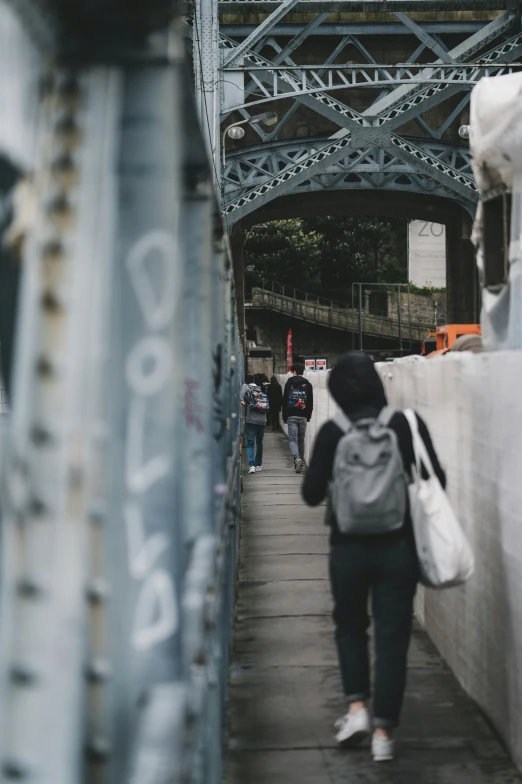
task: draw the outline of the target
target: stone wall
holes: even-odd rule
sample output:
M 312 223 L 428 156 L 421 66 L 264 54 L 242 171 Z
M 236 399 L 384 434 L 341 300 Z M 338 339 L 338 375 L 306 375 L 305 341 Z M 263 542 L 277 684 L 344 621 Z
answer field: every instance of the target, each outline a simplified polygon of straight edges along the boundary
M 446 292 L 432 293 L 428 296 L 410 293 L 409 301 L 410 299 L 411 320 L 413 323 L 417 322 L 431 324 L 435 327 L 435 303 L 437 303 L 436 309 L 437 315 L 437 325 L 442 325 L 447 323 L 448 313 Z M 398 300 L 397 293 L 392 291 L 388 291 L 388 314 L 391 318 L 396 320 L 398 317 Z M 400 297 L 401 305 L 401 316 L 405 324 L 408 320 L 408 297 L 407 292 L 402 292 Z

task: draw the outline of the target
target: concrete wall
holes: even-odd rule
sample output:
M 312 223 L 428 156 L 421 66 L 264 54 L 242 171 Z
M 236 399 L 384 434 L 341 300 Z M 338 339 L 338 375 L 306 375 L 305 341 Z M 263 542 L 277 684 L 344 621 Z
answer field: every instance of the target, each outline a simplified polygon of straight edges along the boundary
M 449 355 L 436 361 L 410 358 L 379 365 L 391 405 L 398 407 L 414 407 L 426 419 L 448 478 L 450 496 L 460 520 L 472 543 L 476 559 L 476 573 L 466 586 L 441 592 L 420 591 L 417 604 L 418 613 L 432 639 L 465 688 L 483 709 L 504 739 L 518 766 L 522 769 L 522 600 L 522 399 L 520 392 L 522 377 L 522 352 L 513 351 L 479 355 L 467 354 Z M 317 402 L 307 441 L 309 451 L 318 428 L 334 412 L 326 389 L 327 375 L 308 374 L 314 386 Z
M 448 476 L 450 496 L 460 520 L 472 542 L 477 562 L 476 574 L 466 586 L 445 592 L 423 591 L 419 598 L 419 609 L 431 637 L 466 689 L 491 719 L 509 747 L 518 766 L 522 768 L 522 572 L 522 400 L 519 390 L 522 379 L 522 352 L 498 352 L 493 354 L 448 356 L 438 360 L 402 360 L 380 366 L 390 402 L 397 407 L 414 406 L 427 421 Z
M 263 309 L 246 309 L 246 324 L 257 330 L 257 342 L 261 341 L 262 345 L 271 347 L 273 353 L 275 372 L 284 372 L 286 368 L 286 342 L 288 329 L 292 327 L 293 339 L 294 359 L 306 356 L 321 356 L 328 357 L 329 367 L 334 366 L 340 357 L 348 351 L 359 347 L 359 336 L 355 335 L 355 344 L 351 332 L 319 326 Z M 364 350 L 387 353 L 391 349 L 398 349 L 398 338 L 381 339 L 364 336 Z

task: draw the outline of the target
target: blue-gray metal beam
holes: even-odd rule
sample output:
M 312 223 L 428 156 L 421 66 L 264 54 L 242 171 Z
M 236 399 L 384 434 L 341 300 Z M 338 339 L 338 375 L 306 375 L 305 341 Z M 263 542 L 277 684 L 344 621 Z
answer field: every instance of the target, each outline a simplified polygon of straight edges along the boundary
M 228 156 L 223 180 L 229 196 L 234 190 L 250 188 L 257 184 L 261 184 L 288 167 L 328 144 L 328 137 L 313 138 L 286 140 L 266 145 L 259 145 L 241 150 L 237 150 Z M 435 140 L 414 138 L 409 138 L 411 142 L 434 157 L 448 164 L 453 168 L 472 177 L 470 149 Z M 367 149 L 367 160 L 371 159 L 374 169 L 377 164 L 379 169 L 384 166 L 385 152 L 385 147 Z
M 324 94 L 318 96 L 300 95 L 299 100 L 303 103 L 345 129 L 350 128 L 363 123 L 359 114 L 340 102 Z M 259 81 L 271 82 L 270 68 L 272 64 L 267 60 L 251 52 L 246 52 L 244 56 L 249 62 L 264 69 L 268 66 L 268 69 L 260 72 Z M 296 88 L 296 81 L 291 72 L 287 71 L 281 76 L 281 91 L 293 93 Z M 222 35 L 220 37 L 222 44 L 228 48 L 235 44 Z
M 414 119 L 424 112 L 443 102 L 460 90 L 454 86 L 448 86 L 441 84 L 413 90 L 408 87 L 408 94 L 374 118 L 375 105 L 363 115 L 371 119 L 374 125 L 385 125 L 393 128 L 401 126 L 410 119 Z M 481 57 L 482 62 L 493 64 L 497 61 L 509 62 L 518 59 L 522 54 L 522 32 L 498 45 Z M 397 88 L 390 96 L 394 95 L 403 88 Z
M 359 37 L 379 35 L 394 36 L 410 35 L 409 31 L 402 24 L 381 22 L 354 23 L 346 22 L 326 22 L 313 32 L 315 36 L 351 35 Z M 450 21 L 442 20 L 435 22 L 422 21 L 422 29 L 431 34 L 438 32 L 442 34 L 472 34 L 483 28 L 485 22 L 466 19 L 461 21 Z M 224 35 L 243 38 L 251 34 L 258 26 L 253 24 L 221 24 L 220 30 Z M 295 23 L 283 23 L 275 26 L 271 31 L 272 36 L 285 37 L 293 37 L 299 34 L 302 25 Z
M 139 721 L 156 687 L 182 679 L 181 608 L 184 568 L 184 533 L 180 515 L 181 485 L 179 478 L 179 413 L 183 404 L 183 389 L 176 375 L 183 358 L 182 292 L 181 197 L 182 190 L 181 77 L 171 65 L 147 65 L 130 69 L 126 72 L 122 112 L 117 255 L 115 263 L 109 335 L 111 364 L 108 384 L 113 438 L 110 457 L 111 479 L 107 532 L 110 542 L 107 564 L 113 565 L 109 628 L 115 665 L 113 669 L 113 737 L 110 745 L 115 767 L 114 783 L 137 779 L 130 750 L 147 743 L 147 737 L 135 734 L 148 729 Z M 173 702 L 164 718 L 165 724 L 176 723 L 177 704 Z M 158 773 L 151 781 L 160 782 Z
M 264 36 L 295 6 L 298 0 L 283 0 L 272 12 L 268 17 L 264 19 L 252 33 L 243 41 L 225 58 L 224 65 L 229 65 L 237 61 L 244 53 L 248 51 Z
M 223 211 L 229 223 L 235 222 L 247 214 L 269 202 L 313 176 L 346 155 L 346 150 L 350 145 L 350 139 L 348 135 L 343 139 L 327 145 L 320 150 L 311 155 L 307 156 L 305 160 L 298 163 L 272 178 L 269 182 L 256 187 L 238 197 L 235 201 L 225 205 Z
M 299 184 L 326 171 L 329 167 L 346 156 L 347 148 L 351 147 L 355 151 L 351 162 L 355 163 L 367 155 L 368 149 L 360 151 L 356 128 L 353 133 L 325 146 L 259 185 L 242 194 L 223 208 L 229 222 L 235 222 L 251 212 L 278 197 L 296 189 Z M 397 137 L 391 136 L 388 146 L 393 145 L 391 154 L 395 154 L 411 166 L 439 184 L 458 199 L 472 203 L 478 200 L 478 190 L 473 180 L 469 177 L 433 156 L 427 151 L 410 142 Z
M 413 20 L 406 14 L 402 12 L 395 12 L 396 18 L 427 47 L 433 51 L 443 62 L 450 63 L 454 62 L 454 59 L 448 53 L 423 27 Z
M 112 69 L 99 68 L 78 76 L 74 69 L 58 68 L 46 90 L 35 173 L 39 188 L 23 193 L 35 201 L 31 243 L 25 240 L 9 445 L 2 462 L 2 534 L 0 670 L 0 761 L 2 781 L 20 780 L 30 784 L 77 784 L 83 777 L 85 754 L 108 751 L 108 693 L 111 663 L 104 633 L 107 606 L 102 598 L 98 611 L 98 640 L 92 638 L 87 594 L 106 575 L 93 550 L 106 552 L 105 532 L 93 524 L 96 503 L 106 490 L 102 477 L 106 406 L 107 298 L 113 254 L 115 162 L 118 156 L 120 93 Z M 105 760 L 99 759 L 98 775 L 103 777 Z M 63 133 L 64 121 L 75 134 Z M 94 687 L 86 679 L 101 676 Z
M 400 137 L 392 135 L 391 140 L 393 147 L 393 153 L 429 178 L 436 180 L 451 193 L 456 193 L 463 200 L 470 202 L 478 202 L 478 188 L 472 178 L 445 164 L 418 146 Z
M 277 138 L 279 134 L 298 110 L 300 105 L 299 102 L 295 102 L 292 106 L 279 122 L 271 135 L 271 138 Z M 350 41 L 345 36 L 338 44 L 325 61 L 325 65 L 328 65 L 336 60 L 344 50 Z M 319 74 L 321 77 L 324 73 L 324 69 L 320 69 Z M 286 60 L 288 61 L 289 57 L 287 56 Z
M 307 25 L 301 29 L 284 48 L 277 51 L 273 61 L 277 65 L 285 61 L 295 49 L 299 47 L 307 37 L 316 31 L 320 26 L 328 14 L 319 14 Z M 244 94 L 245 98 L 254 92 L 256 88 L 255 84 L 250 84 L 245 89 Z M 226 116 L 230 114 L 228 110 Z M 225 117 L 222 118 L 222 122 L 225 118 Z
M 196 106 L 199 117 L 201 130 L 209 152 L 209 160 L 213 162 L 213 168 L 216 192 L 219 187 L 219 180 L 221 149 L 219 117 L 220 111 L 219 83 L 216 77 L 220 64 L 219 39 L 219 27 L 217 6 L 214 0 L 195 0 L 195 9 L 193 21 L 193 38 L 194 54 L 193 59 L 195 80 Z
M 440 139 L 448 129 L 470 102 L 470 94 L 466 94 L 459 102 L 452 112 L 450 112 L 442 124 L 437 130 L 433 132 L 434 137 Z
M 230 108 L 230 112 L 246 107 L 250 108 L 264 103 L 291 98 L 300 99 L 304 96 L 358 89 L 380 89 L 400 84 L 414 84 L 421 88 L 432 85 L 446 87 L 457 86 L 459 90 L 469 90 L 485 76 L 500 76 L 519 71 L 522 66 L 502 63 L 495 65 L 446 66 L 434 68 L 430 77 L 423 77 L 424 66 L 414 67 L 408 65 L 395 70 L 384 65 L 368 66 L 352 65 L 344 67 L 306 66 L 280 67 L 267 66 L 263 68 L 248 66 L 244 69 L 264 96 Z M 294 90 L 286 89 L 293 80 Z M 225 72 L 235 72 L 236 68 L 232 67 Z M 267 72 L 271 78 L 266 78 Z
M 484 26 L 480 30 L 452 49 L 448 54 L 457 62 L 464 61 L 506 32 L 514 25 L 516 14 L 508 12 L 503 14 Z M 404 100 L 419 88 L 413 86 L 401 86 L 363 113 L 366 116 L 375 116 L 380 115 L 400 101 Z M 428 66 L 425 71 L 426 77 L 430 75 L 431 71 Z
M 277 64 L 282 63 L 311 35 L 316 33 L 318 29 L 328 17 L 329 13 L 320 13 L 312 20 L 299 32 L 291 40 L 276 56 L 273 61 Z M 271 35 L 274 35 L 273 30 Z
M 412 12 L 457 11 L 490 11 L 507 10 L 517 8 L 517 0 L 300 0 L 296 7 L 296 11 L 303 12 L 321 12 L 327 10 L 331 13 L 346 12 L 364 12 L 368 13 L 398 11 Z M 253 13 L 259 10 L 269 10 L 278 4 L 278 0 L 219 0 L 220 11 L 227 9 L 234 13 Z

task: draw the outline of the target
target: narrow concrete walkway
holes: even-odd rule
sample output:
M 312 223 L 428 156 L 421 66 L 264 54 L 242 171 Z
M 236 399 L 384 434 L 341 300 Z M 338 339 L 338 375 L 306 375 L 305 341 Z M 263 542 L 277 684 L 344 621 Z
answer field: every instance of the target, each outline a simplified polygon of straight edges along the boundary
M 377 765 L 370 760 L 368 745 L 355 751 L 338 750 L 334 740 L 333 722 L 344 710 L 334 644 L 327 566 L 327 532 L 322 522 L 323 510 L 304 507 L 299 494 L 301 477 L 295 476 L 285 437 L 267 432 L 265 439 L 265 457 L 262 473 L 244 476 L 243 514 L 240 570 L 233 664 L 231 674 L 230 733 L 225 782 L 231 784 L 514 784 L 522 781 L 501 746 L 474 704 L 468 699 L 423 632 L 416 629 L 411 649 L 409 681 L 402 726 L 397 734 L 398 758 L 393 764 Z

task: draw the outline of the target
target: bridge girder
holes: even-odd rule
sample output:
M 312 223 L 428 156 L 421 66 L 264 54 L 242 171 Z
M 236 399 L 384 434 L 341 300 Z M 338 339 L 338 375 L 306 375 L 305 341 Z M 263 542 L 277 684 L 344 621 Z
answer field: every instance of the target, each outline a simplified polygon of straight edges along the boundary
M 522 37 L 517 14 L 522 2 L 485 2 L 432 0 L 379 0 L 313 3 L 302 0 L 286 0 L 275 5 L 267 0 L 218 0 L 218 17 L 226 13 L 226 32 L 219 33 L 221 123 L 242 120 L 247 127 L 254 114 L 268 109 L 282 114 L 271 133 L 259 124 L 249 126 L 262 142 L 242 149 L 230 153 L 221 171 L 220 190 L 225 219 L 230 226 L 280 196 L 312 190 L 379 189 L 431 193 L 453 199 L 472 214 L 479 195 L 469 165 L 469 149 L 455 137 L 455 126 L 461 123 L 474 84 L 483 76 L 499 76 L 522 68 Z M 390 37 L 400 33 L 409 50 L 404 62 L 384 62 L 372 53 L 371 36 L 385 36 L 388 24 Z M 307 134 L 300 138 L 287 138 L 300 109 L 317 118 L 320 134 Z M 360 17 L 346 17 L 340 30 L 330 16 L 333 9 L 347 11 L 386 11 L 379 20 L 373 13 L 371 22 L 361 23 Z M 310 37 L 331 35 L 333 45 L 320 62 L 310 54 Z M 425 23 L 416 11 L 468 11 L 479 8 L 495 14 L 449 14 Z M 246 9 L 263 12 L 258 26 L 243 25 L 241 12 Z M 316 13 L 297 22 L 298 14 L 307 9 Z M 324 125 L 338 129 L 325 138 Z M 431 116 L 435 110 L 440 122 L 434 126 Z

